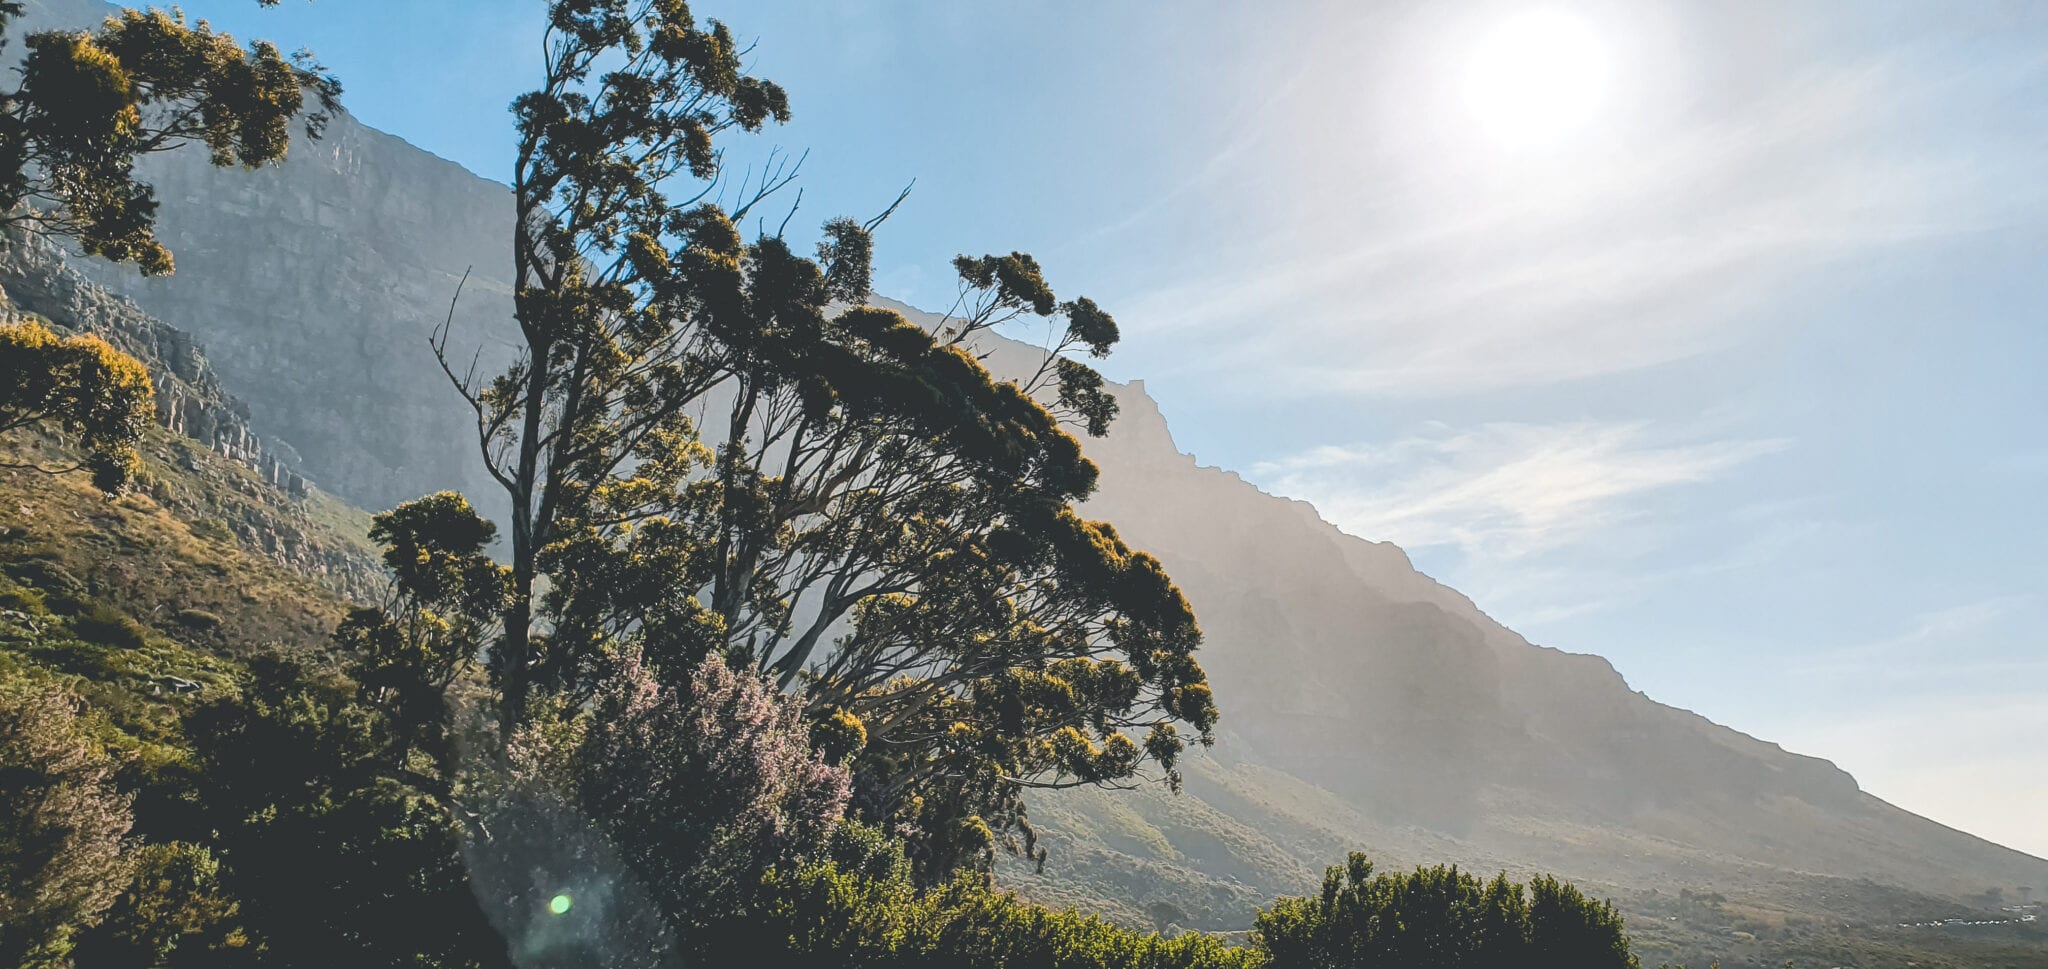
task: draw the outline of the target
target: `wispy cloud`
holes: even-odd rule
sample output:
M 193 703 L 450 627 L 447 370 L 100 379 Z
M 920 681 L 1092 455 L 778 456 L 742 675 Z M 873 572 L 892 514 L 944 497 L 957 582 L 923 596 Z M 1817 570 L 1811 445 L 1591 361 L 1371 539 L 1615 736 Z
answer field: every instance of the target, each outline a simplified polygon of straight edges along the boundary
M 1752 459 L 1787 447 L 1788 440 L 1672 441 L 1660 438 L 1648 423 L 1490 424 L 1464 432 L 1440 428 L 1388 444 L 1321 447 L 1254 467 L 1253 475 L 1277 491 L 1313 501 L 1324 515 L 1353 534 L 1415 548 L 1450 545 L 1471 556 L 1496 561 L 1523 557 L 1585 540 L 1642 513 L 1637 499 L 1653 491 L 1711 480 Z
M 1669 564 L 1652 564 L 1626 553 L 1624 562 L 1588 561 L 1586 556 L 1568 556 L 1569 561 L 1540 565 L 1523 559 L 1468 563 L 1457 585 L 1497 615 L 1511 618 L 1517 630 L 1540 639 L 1548 625 L 1627 607 L 1667 587 L 1711 581 L 1731 573 L 1782 569 L 1784 558 L 1838 533 L 1841 524 L 1820 518 L 1807 501 L 1739 507 L 1714 530 L 1734 543 L 1719 551 Z M 1610 549 L 1618 536 L 1609 534 L 1603 546 Z
M 1205 356 L 1179 362 L 1185 369 L 1259 375 L 1263 393 L 1339 393 L 1428 397 L 1551 383 L 1639 369 L 1709 352 L 1739 338 L 1743 320 L 1806 271 L 1901 243 L 1986 228 L 2037 199 L 2013 197 L 2014 158 L 1897 147 L 1898 90 L 1912 86 L 1895 66 L 1880 60 L 1791 80 L 1763 102 L 1614 145 L 1576 167 L 1516 181 L 1460 170 L 1454 159 L 1424 174 L 1370 171 L 1361 179 L 1384 197 L 1331 198 L 1332 211 L 1357 206 L 1366 218 L 1331 218 L 1307 231 L 1293 225 L 1265 240 L 1247 240 L 1229 273 L 1207 273 L 1141 296 L 1125 315 L 1142 326 L 1198 336 Z
M 1941 671 L 1950 675 L 1973 673 L 2029 673 L 2048 676 L 2048 659 L 2035 655 L 2020 657 L 2003 655 L 2007 650 L 1983 648 L 1999 642 L 1998 629 L 2036 603 L 2037 596 L 2024 593 L 1992 595 L 1912 615 L 1899 633 L 1874 640 L 1851 644 L 1817 653 L 1787 671 L 1798 675 L 1823 678 L 1874 677 L 1913 680 Z

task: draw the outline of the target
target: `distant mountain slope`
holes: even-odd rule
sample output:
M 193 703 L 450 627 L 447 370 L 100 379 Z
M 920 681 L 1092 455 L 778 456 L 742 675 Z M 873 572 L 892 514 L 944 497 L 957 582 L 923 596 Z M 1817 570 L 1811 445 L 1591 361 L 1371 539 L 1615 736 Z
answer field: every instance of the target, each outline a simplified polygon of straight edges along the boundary
M 177 275 L 154 280 L 100 261 L 81 261 L 78 268 L 206 342 L 221 377 L 260 410 L 257 430 L 289 440 L 305 457 L 307 475 L 331 491 L 374 509 L 457 483 L 482 491 L 470 424 L 425 347 L 428 332 L 445 319 L 465 271 L 470 275 L 455 313 L 456 345 L 495 350 L 488 322 L 510 319 L 510 191 L 343 114 L 317 143 L 295 140 L 288 165 L 251 172 L 214 170 L 203 152 L 177 152 L 147 158 L 139 168 L 157 188 L 163 211 L 160 236 L 176 255 Z M 96 0 L 28 0 L 25 29 L 87 27 L 117 8 Z M 277 38 L 288 49 L 305 41 Z
M 1828 762 L 1786 751 L 1635 693 L 1603 659 L 1533 645 L 1483 614 L 1468 598 L 1416 571 L 1399 548 L 1342 534 L 1305 503 L 1273 497 L 1179 452 L 1156 405 L 1137 383 L 1116 388 L 1124 412 L 1110 438 L 1087 443 L 1105 473 L 1091 511 L 1161 557 L 1191 598 L 1208 636 L 1202 659 L 1211 672 L 1230 736 L 1215 755 L 1192 766 L 1188 796 L 1079 794 L 1036 803 L 1056 852 L 1045 876 L 1005 872 L 1038 892 L 1130 904 L 1170 895 L 1184 912 L 1245 912 L 1244 902 L 1309 887 L 1320 866 L 1359 846 L 1401 863 L 1447 860 L 1485 868 L 1545 868 L 1628 895 L 1641 913 L 1684 890 L 1725 893 L 1757 927 L 1798 917 L 1860 923 L 1912 916 L 1993 887 L 2048 886 L 2048 864 L 1885 805 Z M 99 265 L 79 268 L 206 343 L 223 381 L 250 402 L 255 430 L 293 444 L 314 482 L 371 509 L 444 486 L 481 494 L 469 423 L 426 352 L 425 334 L 443 318 L 463 272 L 471 272 L 457 315 L 456 344 L 501 354 L 510 307 L 504 253 L 510 205 L 504 188 L 343 117 L 320 144 L 298 144 L 285 167 L 253 174 L 211 171 L 196 153 L 153 160 L 146 170 L 163 195 L 163 232 L 179 259 L 178 276 L 152 281 Z M 85 23 L 105 8 L 84 0 L 32 2 L 40 22 Z M 1020 367 L 1022 345 L 991 344 L 997 369 Z
M 299 458 L 289 445 L 251 431 L 249 405 L 226 390 L 203 348 L 189 334 L 148 315 L 133 303 L 84 279 L 55 245 L 11 229 L 0 233 L 0 321 L 37 320 L 63 333 L 94 333 L 145 363 L 154 378 L 156 423 L 142 449 L 146 469 L 132 494 L 110 507 L 159 509 L 182 521 L 196 523 L 204 538 L 263 559 L 321 585 L 332 598 L 374 599 L 384 576 L 367 539 L 368 516 L 314 487 L 298 473 Z M 67 511 L 71 532 L 49 539 L 83 575 L 108 574 L 90 584 L 145 597 L 176 581 L 140 578 L 156 569 L 126 559 L 143 545 L 80 526 L 126 520 L 121 515 Z M 49 477 L 17 469 L 8 472 L 25 491 L 70 492 L 94 493 L 84 475 Z M 62 450 L 62 445 L 43 429 L 22 431 L 1 447 Z M 0 501 L 0 526 L 35 518 L 35 503 Z M 50 467 L 75 462 L 52 456 L 39 462 Z M 0 528 L 0 542 L 15 537 L 11 529 Z M 160 612 L 177 602 L 149 602 Z
M 1399 547 L 1352 537 L 1321 519 L 1310 504 L 1269 496 L 1233 473 L 1205 467 L 1178 451 L 1158 406 L 1138 382 L 1115 387 L 1122 411 L 1109 438 L 1086 442 L 1104 475 L 1088 513 L 1115 523 L 1127 541 L 1158 554 L 1194 605 L 1205 630 L 1204 657 L 1237 747 L 1233 760 L 1286 774 L 1339 798 L 1360 819 L 1333 825 L 1319 808 L 1316 824 L 1331 836 L 1373 833 L 1375 846 L 1428 848 L 1414 859 L 1546 867 L 1619 885 L 1671 885 L 1671 872 L 1698 870 L 1701 886 L 1747 868 L 1886 882 L 1956 896 L 2040 883 L 2048 863 L 1906 813 L 1860 790 L 1851 776 L 1826 761 L 1790 752 L 1636 693 L 1604 659 L 1532 645 L 1485 614 L 1463 595 L 1417 571 Z M 995 368 L 1020 371 L 1038 351 L 1013 343 L 992 349 Z M 1242 815 L 1224 793 L 1223 813 Z

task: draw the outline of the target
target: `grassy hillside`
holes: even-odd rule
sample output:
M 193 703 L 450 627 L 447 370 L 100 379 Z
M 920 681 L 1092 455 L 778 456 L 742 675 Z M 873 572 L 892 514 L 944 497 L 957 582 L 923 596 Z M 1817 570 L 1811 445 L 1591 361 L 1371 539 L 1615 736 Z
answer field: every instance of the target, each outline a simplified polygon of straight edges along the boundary
M 261 481 L 246 468 L 167 431 L 153 427 L 143 448 L 147 470 L 138 490 L 113 502 L 102 498 L 83 475 L 49 475 L 21 468 L 0 469 L 0 571 L 19 583 L 34 584 L 63 609 L 102 603 L 132 614 L 156 632 L 196 646 L 224 643 L 309 643 L 323 641 L 343 613 L 346 599 L 374 594 L 378 565 L 367 543 L 368 516 L 322 494 L 295 500 Z M 58 464 L 64 456 L 52 441 L 18 434 L 0 440 L 0 462 Z
M 997 879 L 1038 900 L 1102 912 L 1127 925 L 1231 932 L 1249 928 L 1248 912 L 1279 895 L 1313 892 L 1325 860 L 1362 849 L 1391 870 L 1453 861 L 1477 873 L 1526 877 L 1596 842 L 1622 858 L 1641 858 L 1644 870 L 1575 874 L 1574 880 L 1591 894 L 1613 899 L 1627 919 L 1632 940 L 1645 965 L 1718 963 L 1724 967 L 1853 966 L 1863 969 L 2029 969 L 2048 965 L 2048 934 L 2039 923 L 1926 925 L 1931 922 L 2009 920 L 2016 916 L 1986 905 L 1881 883 L 1727 862 L 1675 844 L 1656 844 L 1593 823 L 1527 822 L 1521 830 L 1483 832 L 1483 845 L 1416 826 L 1379 823 L 1345 800 L 1285 773 L 1250 763 L 1227 738 L 1215 751 L 1190 758 L 1184 795 L 1155 790 L 1062 792 L 1033 800 L 1031 814 L 1049 854 L 1042 874 L 1023 862 L 1005 862 Z M 1491 805 L 1496 816 L 1514 817 L 1513 805 Z M 1519 848 L 1499 849 L 1510 834 Z
M 82 474 L 52 476 L 21 468 L 0 468 L 0 661 L 58 677 L 140 744 L 162 740 L 179 713 L 209 695 L 231 689 L 242 651 L 267 645 L 316 654 L 324 649 L 351 591 L 361 592 L 374 578 L 374 561 L 363 538 L 368 517 L 324 496 L 295 500 L 257 480 L 248 470 L 161 429 L 152 429 L 144 448 L 147 471 L 142 490 L 111 502 L 101 497 Z M 0 463 L 57 465 L 66 455 L 55 442 L 26 433 L 0 438 Z

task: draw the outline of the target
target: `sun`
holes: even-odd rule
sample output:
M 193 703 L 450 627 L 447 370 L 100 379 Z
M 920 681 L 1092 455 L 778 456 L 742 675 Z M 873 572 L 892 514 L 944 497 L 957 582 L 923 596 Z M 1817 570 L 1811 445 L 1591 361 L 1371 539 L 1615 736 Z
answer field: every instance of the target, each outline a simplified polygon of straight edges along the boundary
M 1484 135 L 1507 149 L 1533 149 L 1557 146 L 1592 121 L 1599 110 L 1606 79 L 1605 55 L 1599 37 L 1585 21 L 1561 11 L 1537 10 L 1514 15 L 1484 35 L 1471 56 L 1465 87 L 1465 103 Z

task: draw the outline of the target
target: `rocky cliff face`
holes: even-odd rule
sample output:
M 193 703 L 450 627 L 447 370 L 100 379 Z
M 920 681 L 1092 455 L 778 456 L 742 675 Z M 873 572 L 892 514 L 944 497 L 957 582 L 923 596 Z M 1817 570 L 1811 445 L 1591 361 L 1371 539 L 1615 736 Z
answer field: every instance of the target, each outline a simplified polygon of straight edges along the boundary
M 1643 886 L 1709 858 L 1725 877 L 1747 866 L 1974 891 L 1979 881 L 2025 883 L 2048 872 L 2047 863 L 1926 822 L 1864 793 L 1847 773 L 1824 760 L 1794 753 L 1643 696 L 1602 658 L 1537 646 L 1487 616 L 1469 598 L 1417 571 L 1400 547 L 1344 534 L 1305 503 L 1265 494 L 1233 472 L 1206 467 L 1177 449 L 1160 408 L 1136 382 L 1115 387 L 1121 413 L 1108 438 L 1084 442 L 1103 474 L 1087 513 L 1115 523 L 1126 540 L 1159 556 L 1196 608 L 1206 636 L 1203 653 L 1232 737 L 1230 757 L 1334 795 L 1363 816 L 1354 837 L 1400 856 L 1486 865 L 1547 863 L 1552 868 Z M 1029 372 L 1039 351 L 1007 341 L 987 348 L 997 371 Z M 1224 801 L 1223 815 L 1258 813 L 1242 801 Z M 1572 839 L 1528 835 L 1561 827 L 1578 833 Z M 1248 855 L 1225 864 L 1256 870 L 1264 863 Z M 1195 783 L 1194 798 L 1221 791 Z
M 1305 503 L 1276 498 L 1178 451 L 1156 406 L 1138 383 L 1116 389 L 1124 411 L 1110 438 L 1086 444 L 1105 472 L 1091 511 L 1161 557 L 1194 604 L 1208 636 L 1204 652 L 1231 735 L 1222 754 L 1195 767 L 1188 798 L 1110 803 L 1078 797 L 1046 803 L 1088 829 L 1102 870 L 1211 888 L 1219 899 L 1305 888 L 1307 873 L 1349 847 L 1366 846 L 1412 860 L 1460 860 L 1488 866 L 1527 862 L 1616 885 L 1727 884 L 1761 873 L 1938 884 L 1945 891 L 2048 882 L 2048 865 L 1913 816 L 1866 795 L 1842 771 L 1634 693 L 1605 660 L 1532 645 L 1483 614 L 1469 599 L 1417 572 L 1399 548 L 1342 534 Z M 342 117 L 320 143 L 295 145 L 289 164 L 259 173 L 215 172 L 193 153 L 157 160 L 145 170 L 163 196 L 162 231 L 178 258 L 178 275 L 155 281 L 101 265 L 83 271 L 209 345 L 221 379 L 250 402 L 249 426 L 294 445 L 310 478 L 371 509 L 450 486 L 483 496 L 469 419 L 427 352 L 426 334 L 444 318 L 461 276 L 470 275 L 455 313 L 455 344 L 505 354 L 507 190 Z M 96 15 L 88 0 L 44 0 L 36 16 L 81 23 Z M 1001 345 L 992 365 L 1022 369 L 1029 348 Z M 1136 816 L 1149 835 L 1110 835 Z
M 259 426 L 297 445 L 313 478 L 367 507 L 380 508 L 450 483 L 474 486 L 475 445 L 461 405 L 428 351 L 427 334 L 445 319 L 466 270 L 470 277 L 455 308 L 455 344 L 491 351 L 491 323 L 509 319 L 509 288 L 492 277 L 506 257 L 511 207 L 505 190 L 344 117 L 319 142 L 295 144 L 290 164 L 254 173 L 217 173 L 195 152 L 154 158 L 143 168 L 163 198 L 163 237 L 177 257 L 177 275 L 153 280 L 108 264 L 80 264 L 96 280 L 129 295 L 208 344 L 223 379 L 259 406 Z
M 502 362 L 506 345 L 494 336 L 510 319 L 509 190 L 343 115 L 314 143 L 297 137 L 285 164 L 254 172 L 215 171 L 201 152 L 174 152 L 145 159 L 138 169 L 162 200 L 160 236 L 175 254 L 177 274 L 152 280 L 113 264 L 80 260 L 77 268 L 207 345 L 225 383 L 256 406 L 256 429 L 291 442 L 304 455 L 306 475 L 366 508 L 379 509 L 441 487 L 462 486 L 473 494 L 485 494 L 471 426 L 427 348 L 427 334 L 447 318 L 460 281 L 470 274 L 454 313 L 454 342 Z M 23 29 L 77 28 L 96 23 L 115 8 L 97 0 L 28 0 Z
M 219 461 L 204 461 L 188 446 L 162 452 L 195 487 L 175 488 L 167 481 L 143 482 L 159 503 L 176 508 L 187 520 L 203 520 L 225 531 L 242 547 L 304 575 L 321 579 L 338 592 L 357 598 L 371 597 L 381 579 L 380 567 L 367 547 L 363 523 L 351 522 L 355 535 L 339 535 L 312 522 L 315 515 L 332 512 L 333 499 L 320 495 L 299 470 L 303 463 L 291 445 L 253 431 L 249 404 L 228 392 L 201 345 L 191 334 L 151 317 L 130 301 L 87 280 L 54 244 L 11 230 L 0 235 L 0 320 L 37 319 L 63 333 L 94 333 L 142 361 L 154 375 L 157 421 L 164 429 L 219 457 Z
M 0 316 L 10 320 L 37 317 L 64 331 L 95 333 L 149 365 L 155 379 L 157 421 L 165 428 L 200 442 L 228 459 L 249 467 L 268 483 L 298 497 L 305 497 L 310 486 L 298 469 L 302 460 L 288 444 L 266 440 L 251 429 L 247 403 L 227 392 L 194 336 L 145 314 L 132 301 L 106 291 L 80 274 L 54 244 L 13 230 L 0 237 Z

